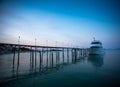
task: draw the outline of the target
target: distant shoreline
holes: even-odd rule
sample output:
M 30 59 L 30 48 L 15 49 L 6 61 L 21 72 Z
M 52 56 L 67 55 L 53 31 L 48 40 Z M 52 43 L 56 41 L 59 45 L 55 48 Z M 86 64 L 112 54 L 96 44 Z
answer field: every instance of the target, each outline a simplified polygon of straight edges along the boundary
M 110 48 L 112 49 L 104 49 L 107 50 L 120 50 L 120 48 L 114 48 L 116 49 L 112 48 L 114 49 Z

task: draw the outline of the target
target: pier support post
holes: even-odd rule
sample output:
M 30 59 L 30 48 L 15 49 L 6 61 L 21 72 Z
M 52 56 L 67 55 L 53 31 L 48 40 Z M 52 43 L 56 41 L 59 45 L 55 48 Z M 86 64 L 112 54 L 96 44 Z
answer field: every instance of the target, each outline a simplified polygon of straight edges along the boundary
M 41 57 L 41 64 L 43 68 L 43 56 L 44 48 L 42 48 Z
M 50 48 L 49 59 L 49 65 L 51 69 L 52 60 L 51 62 L 52 58 L 52 55 L 51 50 Z
M 58 63 L 58 56 L 57 58 L 58 55 L 56 50 L 56 66 Z
M 75 61 L 77 60 L 77 49 L 74 49 Z
M 13 52 L 14 50 L 13 55 L 13 67 L 14 69 L 15 59 L 15 55 L 16 47 L 15 45 Z
M 62 52 L 63 58 L 63 65 L 64 63 L 64 47 L 63 50 L 63 54 Z
M 36 50 L 37 52 L 37 48 L 35 46 L 35 69 L 36 67 L 37 55 Z
M 41 71 L 41 67 L 42 61 L 41 50 L 39 53 L 40 60 L 39 58 L 39 71 Z
M 32 51 L 32 69 L 34 66 L 34 51 Z
M 81 56 L 83 56 L 83 47 L 81 50 Z
M 60 62 L 60 52 L 58 50 L 58 65 Z
M 51 55 L 52 57 L 52 69 L 53 67 L 53 60 L 54 62 L 53 55 L 53 51 Z
M 20 46 L 18 46 L 18 58 L 17 65 L 17 69 L 19 67 L 19 63 L 20 53 Z
M 32 60 L 32 47 L 30 47 L 30 64 Z
M 80 59 L 80 48 L 78 51 L 78 56 Z
M 69 62 L 69 49 L 67 47 L 67 62 Z
M 72 47 L 71 52 L 72 61 L 73 63 L 74 56 L 73 49 Z
M 47 48 L 47 59 L 46 64 L 47 62 L 46 67 L 48 67 L 48 46 Z

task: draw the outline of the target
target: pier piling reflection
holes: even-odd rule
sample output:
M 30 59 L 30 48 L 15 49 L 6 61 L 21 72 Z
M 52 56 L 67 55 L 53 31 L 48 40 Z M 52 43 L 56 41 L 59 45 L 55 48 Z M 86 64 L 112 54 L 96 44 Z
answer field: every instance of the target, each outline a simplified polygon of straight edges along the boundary
M 62 67 L 69 64 L 76 63 L 81 57 L 88 56 L 87 53 L 86 49 L 78 48 L 68 48 L 60 47 L 56 48 L 52 47 L 42 47 L 32 46 L 28 46 L 29 50 L 27 51 L 21 51 L 21 48 L 25 48 L 27 46 L 20 46 L 16 45 L 12 47 L 14 48 L 13 51 L 12 68 L 12 76 L 7 77 L 10 78 L 18 78 L 22 76 L 23 77 L 27 76 L 25 75 L 30 75 L 36 73 L 41 74 L 45 74 L 43 73 L 49 72 L 53 70 L 58 70 Z M 26 60 L 26 59 L 23 59 L 23 54 L 27 54 L 28 59 L 27 59 L 26 64 L 24 60 Z M 23 65 L 23 61 L 25 65 L 24 67 Z

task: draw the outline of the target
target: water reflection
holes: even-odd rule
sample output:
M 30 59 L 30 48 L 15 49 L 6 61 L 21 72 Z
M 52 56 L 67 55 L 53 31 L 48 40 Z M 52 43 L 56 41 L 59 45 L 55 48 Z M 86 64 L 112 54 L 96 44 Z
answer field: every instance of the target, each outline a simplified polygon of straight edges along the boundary
M 8 65 L 3 65 L 6 66 L 11 66 L 10 70 L 9 71 L 8 70 L 9 74 L 5 79 L 3 75 L 3 77 L 0 77 L 0 80 L 13 79 L 19 78 L 23 77 L 22 78 L 27 76 L 28 77 L 30 75 L 34 75 L 38 74 L 39 75 L 43 74 L 47 74 L 51 72 L 56 71 L 62 68 L 67 65 L 72 64 L 74 64 L 83 60 L 84 60 L 84 56 L 86 55 L 81 55 L 81 51 L 67 49 L 61 50 L 63 51 L 55 50 L 57 51 L 53 51 L 50 49 L 46 49 L 48 50 L 47 52 L 45 48 L 39 51 L 35 52 L 34 50 L 30 50 L 30 52 L 25 52 L 27 53 L 23 52 L 24 53 L 20 52 L 16 52 L 16 51 L 15 49 L 13 54 L 11 54 L 12 58 L 11 59 L 11 63 Z M 4 61 L 5 63 L 10 62 L 8 61 Z M 2 67 L 3 68 L 4 68 L 5 71 L 6 69 L 7 68 Z M 9 55 L 6 57 L 5 58 L 9 57 Z M 83 58 L 81 58 L 82 56 Z
M 9 58 L 10 56 L 9 55 L 6 57 L 4 58 L 8 58 L 11 60 L 11 63 L 7 65 L 5 65 L 4 66 L 4 67 L 2 67 L 0 67 L 8 72 L 9 72 L 7 77 L 7 75 L 6 75 L 2 77 L 1 75 L 0 79 L 0 82 L 8 79 L 10 80 L 15 79 L 28 77 L 32 75 L 33 77 L 33 75 L 37 75 L 48 74 L 48 73 L 56 71 L 70 64 L 75 64 L 79 62 L 84 62 L 85 59 L 84 59 L 86 55 L 85 54 L 84 50 L 70 49 L 55 50 L 48 48 L 44 48 L 37 50 L 32 50 L 32 47 L 31 50 L 27 52 L 16 51 L 15 48 L 13 54 L 11 54 L 12 58 Z M 5 66 L 8 67 L 6 66 L 10 66 L 11 68 L 7 71 L 7 68 L 6 69 Z M 10 61 L 3 61 L 7 63 Z
M 32 52 L 32 56 L 30 56 L 30 60 L 29 69 L 28 73 L 21 73 L 23 74 L 19 73 L 22 71 L 18 69 L 20 68 L 18 67 L 20 67 L 18 63 L 16 67 L 18 68 L 14 68 L 15 67 L 13 62 L 13 69 L 12 72 L 13 76 L 9 78 L 14 79 L 23 78 L 30 77 L 34 75 L 39 75 L 46 74 L 57 71 L 57 70 L 61 69 L 65 66 L 69 64 L 75 63 L 74 64 L 79 61 L 85 58 L 80 59 L 73 56 L 69 57 L 71 56 L 68 57 L 69 53 L 67 53 L 69 52 L 65 53 L 61 51 L 59 52 L 60 51 L 53 52 L 55 51 L 51 51 L 47 53 L 45 53 L 41 51 L 37 53 L 39 56 L 39 58 L 35 60 L 35 58 Z M 46 56 L 49 55 L 48 57 Z M 13 58 L 14 60 L 14 55 Z M 37 61 L 36 63 L 34 62 Z
M 119 62 L 119 56 L 120 51 L 117 53 L 113 51 L 106 51 L 108 52 L 104 55 L 98 55 L 82 56 L 78 53 L 79 54 L 74 54 L 74 52 L 70 50 L 69 51 L 67 56 L 67 51 L 64 52 L 64 56 L 62 51 L 56 51 L 42 52 L 43 51 L 37 52 L 36 59 L 35 61 L 35 53 L 33 59 L 32 57 L 33 55 L 32 54 L 30 59 L 30 53 L 20 53 L 20 58 L 18 72 L 17 69 L 17 58 L 18 53 L 14 54 L 16 55 L 15 62 L 9 61 L 7 60 L 12 60 L 14 55 L 13 54 L 9 55 L 0 58 L 4 61 L 1 61 L 3 65 L 2 64 L 2 69 L 0 65 L 0 74 L 2 79 L 2 77 L 4 78 L 5 76 L 8 77 L 9 81 L 2 83 L 4 85 L 2 86 L 0 81 L 0 87 L 8 87 L 8 86 L 15 87 L 24 87 L 28 86 L 33 87 L 37 86 L 46 87 L 50 87 L 48 86 L 55 87 L 71 86 L 92 87 L 99 87 L 97 86 L 104 87 L 110 87 L 112 83 L 112 85 L 113 87 L 117 84 L 119 84 L 119 67 L 115 65 L 116 61 Z M 10 64 L 11 64 L 11 67 L 9 67 L 9 70 L 6 70 Z M 9 73 L 2 73 L 2 71 L 6 72 L 7 71 Z M 12 64 L 16 65 L 12 68 Z M 11 74 L 13 74 L 12 78 L 11 75 Z M 12 70 L 13 69 L 13 72 L 11 72 Z M 35 63 L 36 60 L 36 65 Z M 47 56 L 48 54 L 48 58 Z M 93 83 L 94 81 L 94 85 Z
M 104 55 L 91 55 L 88 57 L 88 61 L 92 63 L 92 65 L 96 67 L 100 67 L 104 64 L 103 59 L 104 59 Z
M 12 71 L 13 76 L 9 78 L 12 78 L 10 79 L 26 78 L 33 76 L 43 75 L 58 71 L 60 69 L 61 69 L 70 64 L 84 63 L 86 61 L 90 62 L 93 66 L 97 67 L 101 67 L 103 64 L 104 55 L 98 55 L 82 56 L 75 56 L 75 54 L 71 54 L 73 55 L 68 57 L 68 54 L 66 53 L 61 52 L 63 51 L 55 51 L 57 52 L 51 51 L 47 53 L 45 53 L 41 51 L 42 52 L 38 52 L 36 58 L 36 60 L 33 54 L 31 55 L 33 56 L 30 56 L 29 70 L 28 73 L 21 73 L 23 74 L 19 73 L 22 71 L 20 70 L 19 69 L 20 66 L 17 64 L 16 63 L 17 67 L 15 69 L 14 66 Z M 39 56 L 38 60 L 37 58 Z M 46 56 L 49 55 L 48 57 Z M 36 63 L 34 62 L 37 61 Z M 71 55 L 70 53 L 69 55 Z

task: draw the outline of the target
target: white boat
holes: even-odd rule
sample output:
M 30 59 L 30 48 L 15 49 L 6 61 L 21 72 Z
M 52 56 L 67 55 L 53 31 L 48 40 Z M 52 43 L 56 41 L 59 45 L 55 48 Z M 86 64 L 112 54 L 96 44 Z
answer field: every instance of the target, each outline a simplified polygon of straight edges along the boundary
M 89 49 L 89 55 L 95 55 L 95 54 L 99 55 L 100 53 L 100 55 L 105 53 L 105 51 L 103 47 L 101 42 L 97 40 L 95 40 L 95 37 L 94 39 L 91 43 L 91 45 Z

